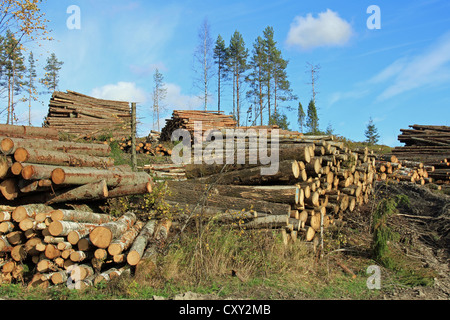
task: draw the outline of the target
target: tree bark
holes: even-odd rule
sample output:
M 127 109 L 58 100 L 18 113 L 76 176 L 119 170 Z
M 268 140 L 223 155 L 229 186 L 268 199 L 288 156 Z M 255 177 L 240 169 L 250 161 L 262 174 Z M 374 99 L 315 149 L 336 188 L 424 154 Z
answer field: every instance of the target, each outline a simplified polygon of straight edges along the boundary
M 142 222 L 141 221 L 137 221 L 135 225 L 124 233 L 118 238 L 112 241 L 110 245 L 108 247 L 108 253 L 112 256 L 116 256 L 122 254 L 122 252 L 128 249 L 133 243 L 133 242 L 139 234 L 141 230 L 144 226 Z
M 75 201 L 82 201 L 80 200 L 88 201 L 106 199 L 108 196 L 108 191 L 106 183 L 103 179 L 101 181 L 84 185 L 74 188 L 67 190 L 59 190 L 54 194 L 48 194 L 46 204 L 65 203 Z
M 100 144 L 91 144 L 62 141 L 50 141 L 41 139 L 23 138 L 1 138 L 0 148 L 4 155 L 12 155 L 19 148 L 25 148 L 36 149 L 68 153 L 72 153 L 100 157 L 108 157 L 111 151 L 110 145 Z
M 270 202 L 291 204 L 295 204 L 297 188 L 296 186 L 252 186 L 230 185 L 213 185 L 211 193 L 225 196 L 234 197 L 252 200 L 261 200 Z M 191 190 L 199 192 L 205 191 L 205 185 L 188 181 L 167 181 L 168 187 L 175 189 L 184 188 L 187 190 Z
M 242 198 L 223 196 L 212 191 L 205 198 L 205 192 L 192 190 L 187 189 L 183 187 L 178 188 L 175 184 L 168 188 L 170 191 L 165 195 L 165 199 L 171 201 L 192 204 L 198 204 L 215 207 L 223 207 L 234 210 L 239 210 L 254 211 L 262 213 L 278 215 L 284 215 L 289 216 L 291 208 L 289 204 L 276 203 L 267 201 L 246 199 Z
M 61 166 L 78 167 L 110 167 L 114 165 L 114 161 L 113 158 L 89 156 L 75 153 L 71 154 L 62 152 L 44 150 L 40 149 L 22 148 L 18 148 L 14 153 L 14 159 L 19 162 L 27 162 L 37 164 L 41 164 Z
M 116 220 L 111 215 L 105 214 L 93 213 L 84 211 L 59 209 L 51 212 L 51 218 L 53 222 L 62 220 L 67 221 L 72 221 L 82 223 L 101 224 L 109 222 Z
M 97 227 L 88 235 L 92 243 L 99 248 L 106 249 L 111 243 L 113 239 L 118 237 L 133 226 L 136 222 L 136 218 L 135 214 L 131 212 L 127 212 L 121 217 L 116 221 L 107 223 Z
M 151 177 L 146 172 L 139 172 L 135 173 L 131 172 L 127 172 L 121 169 L 112 168 L 111 170 L 92 170 L 92 168 L 72 168 L 67 167 L 63 168 L 58 168 L 53 171 L 52 176 L 52 181 L 57 185 L 82 185 L 99 181 L 100 180 L 105 180 L 108 187 L 116 187 L 130 184 L 147 183 L 151 183 L 152 181 Z
M 150 220 L 144 227 L 139 234 L 133 243 L 131 247 L 127 256 L 127 263 L 132 266 L 136 266 L 141 259 L 149 241 L 149 240 L 153 235 L 155 230 L 156 224 L 156 220 Z
M 291 160 L 288 160 L 279 162 L 278 171 L 273 175 L 261 175 L 261 168 L 269 168 L 269 166 L 261 167 L 257 167 L 235 171 L 212 175 L 207 177 L 195 179 L 199 182 L 206 183 L 211 183 L 215 182 L 219 184 L 253 185 L 260 185 L 272 183 L 281 184 L 290 184 L 299 182 L 298 175 L 298 167 L 297 163 Z

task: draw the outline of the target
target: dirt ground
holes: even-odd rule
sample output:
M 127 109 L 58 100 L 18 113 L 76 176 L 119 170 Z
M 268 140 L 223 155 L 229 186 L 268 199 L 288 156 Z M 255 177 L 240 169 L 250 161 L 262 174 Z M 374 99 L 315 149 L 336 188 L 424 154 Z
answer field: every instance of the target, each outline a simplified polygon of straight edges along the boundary
M 449 266 L 450 250 L 450 196 L 431 190 L 425 186 L 408 183 L 388 184 L 378 182 L 376 190 L 377 197 L 388 197 L 398 195 L 407 195 L 411 205 L 404 205 L 399 207 L 399 214 L 394 218 L 393 225 L 396 230 L 409 240 L 408 245 L 403 246 L 403 250 L 406 255 L 421 263 L 423 268 L 429 268 L 435 271 L 437 275 L 434 280 L 434 285 L 430 287 L 423 286 L 410 288 L 397 286 L 383 296 L 384 299 L 395 300 L 433 300 L 450 299 L 450 270 Z

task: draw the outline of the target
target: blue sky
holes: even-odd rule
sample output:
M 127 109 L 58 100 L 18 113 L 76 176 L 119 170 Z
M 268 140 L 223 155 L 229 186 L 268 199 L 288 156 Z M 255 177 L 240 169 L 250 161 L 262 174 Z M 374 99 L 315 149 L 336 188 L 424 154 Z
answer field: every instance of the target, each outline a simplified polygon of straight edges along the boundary
M 287 70 L 293 91 L 306 109 L 312 93 L 305 63 L 321 64 L 317 100 L 320 128 L 324 130 L 330 123 L 336 133 L 356 141 L 362 141 L 368 120 L 372 116 L 381 136 L 380 142 L 391 146 L 400 145 L 397 139 L 401 129 L 416 123 L 421 124 L 450 125 L 450 2 L 445 0 L 395 1 L 301 1 L 297 0 L 267 1 L 202 1 L 48 0 L 43 7 L 55 40 L 33 50 L 39 53 L 41 69 L 48 54 L 53 52 L 65 63 L 61 72 L 60 91 L 71 90 L 106 99 L 118 99 L 138 102 L 141 124 L 138 132 L 144 136 L 152 129 L 151 96 L 155 67 L 163 73 L 168 91 L 165 116 L 169 117 L 174 109 L 200 109 L 202 105 L 197 96 L 201 94 L 193 85 L 193 54 L 198 43 L 197 31 L 205 17 L 209 21 L 214 42 L 219 33 L 227 43 L 236 29 L 241 33 L 250 52 L 254 41 L 268 25 L 274 28 L 276 40 L 284 58 L 290 60 Z M 71 5 L 77 5 L 81 11 L 81 30 L 69 30 L 65 22 L 70 16 L 66 9 Z M 381 11 L 381 29 L 370 30 L 367 26 L 367 21 L 371 15 L 366 10 L 371 5 L 377 5 Z M 33 106 L 33 125 L 40 125 L 47 112 L 49 95 L 40 97 L 43 104 Z M 226 90 L 222 105 L 228 113 L 232 107 L 231 94 Z M 212 80 L 210 110 L 216 109 L 216 83 Z M 293 130 L 298 130 L 296 112 L 286 112 Z M 299 102 L 292 102 L 295 108 Z

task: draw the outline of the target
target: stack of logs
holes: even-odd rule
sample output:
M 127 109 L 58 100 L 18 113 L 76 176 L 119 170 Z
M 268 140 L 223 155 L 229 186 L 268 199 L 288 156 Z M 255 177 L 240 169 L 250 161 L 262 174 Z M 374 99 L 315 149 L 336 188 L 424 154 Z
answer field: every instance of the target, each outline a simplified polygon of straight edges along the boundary
M 0 211 L 0 283 L 27 283 L 29 287 L 41 287 L 46 288 L 52 285 L 66 285 L 73 289 L 82 289 L 114 278 L 125 272 L 142 270 L 146 273 L 151 272 L 155 267 L 158 246 L 166 241 L 171 225 L 171 221 L 151 219 L 145 222 L 138 220 L 133 212 L 129 212 L 118 218 L 105 214 L 71 210 L 57 210 L 44 205 L 27 205 Z
M 271 165 L 261 166 L 260 161 L 250 162 L 258 157 L 252 157 L 248 151 L 256 151 L 246 146 L 245 164 L 189 164 L 185 166 L 185 174 L 189 181 L 168 181 L 167 201 L 193 214 L 217 215 L 225 221 L 239 221 L 238 226 L 245 229 L 262 228 L 280 228 L 288 240 L 300 238 L 316 243 L 321 230 L 343 219 L 346 212 L 355 210 L 357 206 L 368 202 L 376 176 L 375 156 L 370 155 L 367 148 L 350 150 L 332 136 L 299 136 L 291 137 L 279 135 L 279 165 L 277 173 L 270 175 L 262 174 L 261 169 Z M 239 153 L 235 143 L 235 149 L 225 151 Z M 223 154 L 223 161 L 227 155 Z
M 389 156 L 385 155 L 383 156 L 378 156 L 376 161 L 377 175 L 377 179 L 381 181 L 398 181 L 409 182 L 422 185 L 434 183 L 432 176 L 435 170 L 435 166 L 425 165 L 423 162 L 407 160 L 400 160 L 395 156 Z
M 81 137 L 88 136 L 91 138 L 107 134 L 112 134 L 114 138 L 117 138 L 129 136 L 131 125 L 131 116 L 129 102 L 115 101 L 98 99 L 75 92 L 71 91 L 65 92 L 54 92 L 49 104 L 49 111 L 45 121 L 45 126 L 63 132 Z
M 429 168 L 427 176 L 433 179 L 433 182 L 440 185 L 446 185 L 450 184 L 450 126 L 410 125 L 411 129 L 401 129 L 402 134 L 398 138 L 400 142 L 405 143 L 404 147 L 397 147 L 392 150 L 392 154 L 400 161 L 409 161 L 422 163 L 425 168 Z
M 0 204 L 11 205 L 18 205 L 36 203 L 43 203 L 50 204 L 83 201 L 103 200 L 123 196 L 149 193 L 152 189 L 152 179 L 146 172 L 132 172 L 128 165 L 114 166 L 114 160 L 110 157 L 110 146 L 103 144 L 92 144 L 57 141 L 57 131 L 52 129 L 8 126 L 2 125 L 0 130 L 0 191 L 3 196 L 0 200 Z
M 171 149 L 167 148 L 162 144 L 156 141 L 155 141 L 153 137 L 149 136 L 150 137 L 136 139 L 136 152 L 139 154 L 145 154 L 153 156 L 171 156 Z M 131 138 L 123 138 L 119 143 L 119 148 L 123 151 L 127 153 L 131 153 L 132 145 Z
M 212 111 L 204 111 L 188 110 L 184 111 L 178 110 L 174 110 L 171 118 L 166 120 L 166 124 L 161 133 L 161 141 L 171 141 L 172 133 L 178 129 L 184 129 L 190 132 L 192 138 L 195 139 L 194 133 L 195 127 L 195 122 L 201 122 L 202 127 L 201 132 L 202 137 L 198 138 L 203 138 L 204 133 L 211 129 L 230 128 L 235 128 L 237 123 L 236 122 L 231 115 L 226 115 L 222 112 Z

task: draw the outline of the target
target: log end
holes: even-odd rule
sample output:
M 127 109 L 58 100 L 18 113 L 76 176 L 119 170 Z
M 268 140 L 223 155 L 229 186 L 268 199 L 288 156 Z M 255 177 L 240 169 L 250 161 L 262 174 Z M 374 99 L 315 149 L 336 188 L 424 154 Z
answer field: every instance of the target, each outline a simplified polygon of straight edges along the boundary
M 5 154 L 10 154 L 11 151 L 14 147 L 14 142 L 9 138 L 5 138 L 1 141 L 0 145 L 1 151 Z
M 18 162 L 16 162 L 11 166 L 11 170 L 12 174 L 17 176 L 20 175 L 23 169 L 23 167 L 22 163 Z
M 122 247 L 121 245 L 116 243 L 112 243 L 108 248 L 108 253 L 112 256 L 116 256 L 121 254 L 122 252 Z
M 26 208 L 22 206 L 18 206 L 20 207 L 15 208 L 12 214 L 12 218 L 15 222 L 19 223 L 23 220 L 28 217 L 28 214 Z
M 27 150 L 23 148 L 18 148 L 14 153 L 14 159 L 18 162 L 27 162 L 30 156 Z
M 54 221 L 49 225 L 48 230 L 52 236 L 59 236 L 61 233 L 63 229 L 62 223 L 59 221 Z
M 60 185 L 60 184 L 64 183 L 65 179 L 65 173 L 63 169 L 62 168 L 58 168 L 54 170 L 53 170 L 51 179 L 56 185 Z
M 141 258 L 140 254 L 136 251 L 132 250 L 134 251 L 130 251 L 127 256 L 127 263 L 132 266 L 136 266 L 139 262 L 141 259 Z
M 97 227 L 90 233 L 89 238 L 90 239 L 92 244 L 97 247 L 103 249 L 107 249 L 110 244 L 112 240 L 112 232 L 107 228 L 100 226 L 98 227 Z

